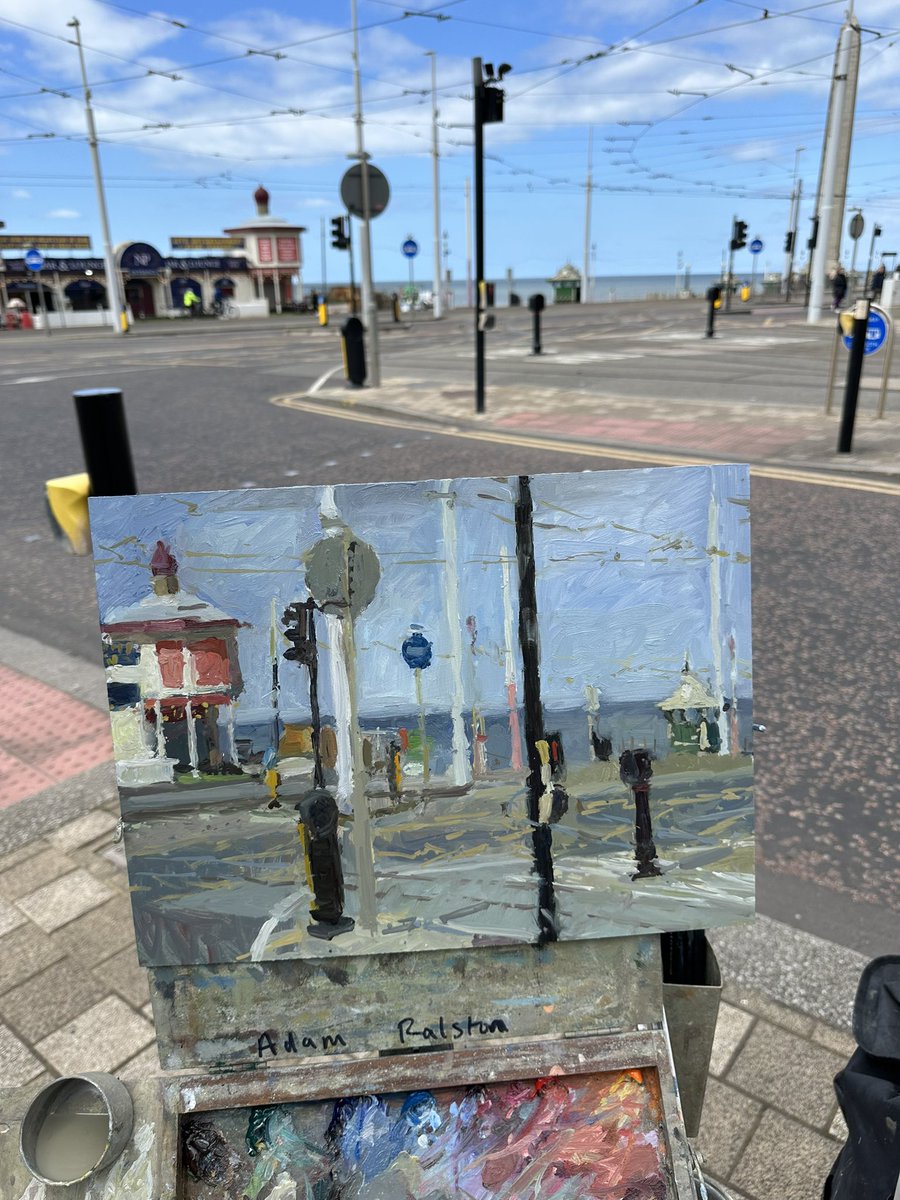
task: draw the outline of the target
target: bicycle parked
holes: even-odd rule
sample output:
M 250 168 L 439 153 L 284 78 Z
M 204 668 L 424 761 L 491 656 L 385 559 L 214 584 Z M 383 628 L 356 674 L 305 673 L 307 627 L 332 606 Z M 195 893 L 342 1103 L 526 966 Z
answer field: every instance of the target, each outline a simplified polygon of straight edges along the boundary
M 239 317 L 239 308 L 234 302 L 227 298 L 221 298 L 214 301 L 211 307 L 212 314 L 216 317 L 224 319 L 231 319 Z

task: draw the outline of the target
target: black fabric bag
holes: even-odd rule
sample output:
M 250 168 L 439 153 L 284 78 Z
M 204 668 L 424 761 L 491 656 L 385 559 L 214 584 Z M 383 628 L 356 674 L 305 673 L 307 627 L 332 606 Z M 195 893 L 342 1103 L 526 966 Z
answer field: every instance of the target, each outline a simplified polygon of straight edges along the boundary
M 862 973 L 854 1007 L 853 1030 L 858 1046 L 847 1065 L 834 1079 L 836 1094 L 849 1131 L 847 1142 L 837 1157 L 825 1185 L 823 1200 L 894 1200 L 900 1174 L 900 956 L 884 956 L 873 960 Z

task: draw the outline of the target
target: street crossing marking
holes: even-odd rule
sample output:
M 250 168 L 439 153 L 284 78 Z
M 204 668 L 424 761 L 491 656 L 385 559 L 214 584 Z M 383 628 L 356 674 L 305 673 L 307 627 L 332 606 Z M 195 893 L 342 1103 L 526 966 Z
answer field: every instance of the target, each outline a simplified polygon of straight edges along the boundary
M 583 456 L 667 466 L 700 465 L 713 465 L 724 461 L 719 457 L 652 451 L 520 434 L 505 430 L 501 431 L 471 429 L 454 425 L 442 426 L 435 423 L 427 426 L 437 435 Z M 896 496 L 900 496 L 900 481 L 865 478 L 814 470 L 750 464 L 750 473 L 753 477 Z M 389 427 L 408 428 L 408 417 L 402 414 L 393 415 L 361 411 L 354 400 L 343 400 L 339 408 L 334 402 L 305 400 L 306 392 L 271 397 L 272 405 L 332 418 Z

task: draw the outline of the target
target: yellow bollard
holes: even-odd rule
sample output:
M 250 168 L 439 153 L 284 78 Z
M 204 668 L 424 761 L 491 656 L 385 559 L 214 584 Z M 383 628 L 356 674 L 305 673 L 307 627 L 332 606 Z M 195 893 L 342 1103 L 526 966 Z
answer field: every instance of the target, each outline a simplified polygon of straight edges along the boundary
M 750 298 L 751 290 L 749 286 L 745 285 L 741 287 L 740 293 L 740 297 L 743 302 L 747 302 Z
M 90 479 L 88 473 L 79 473 L 48 480 L 45 485 L 48 507 L 54 531 L 68 540 L 74 554 L 85 555 L 91 553 L 91 545 L 88 512 L 88 498 L 90 494 Z
M 328 307 L 327 302 L 323 302 L 318 305 L 318 317 L 320 326 L 328 326 Z

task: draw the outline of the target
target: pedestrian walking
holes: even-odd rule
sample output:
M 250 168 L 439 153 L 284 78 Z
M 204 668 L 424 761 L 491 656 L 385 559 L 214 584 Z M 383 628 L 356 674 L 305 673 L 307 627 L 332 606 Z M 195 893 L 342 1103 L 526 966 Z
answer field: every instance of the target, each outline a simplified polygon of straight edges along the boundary
M 843 302 L 847 291 L 848 283 L 847 277 L 841 265 L 838 264 L 831 278 L 833 303 L 832 307 L 834 311 L 838 310 Z
M 873 274 L 871 281 L 871 299 L 876 302 L 880 300 L 885 279 L 885 264 L 882 262 Z

